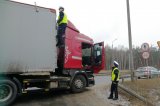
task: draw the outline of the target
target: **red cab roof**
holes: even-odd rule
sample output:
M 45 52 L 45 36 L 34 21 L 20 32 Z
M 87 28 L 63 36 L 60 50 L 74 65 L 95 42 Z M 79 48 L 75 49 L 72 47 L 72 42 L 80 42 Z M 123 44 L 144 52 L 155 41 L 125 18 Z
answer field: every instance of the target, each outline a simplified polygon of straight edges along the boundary
M 80 32 L 72 23 L 71 21 L 68 21 L 67 27 L 78 32 Z

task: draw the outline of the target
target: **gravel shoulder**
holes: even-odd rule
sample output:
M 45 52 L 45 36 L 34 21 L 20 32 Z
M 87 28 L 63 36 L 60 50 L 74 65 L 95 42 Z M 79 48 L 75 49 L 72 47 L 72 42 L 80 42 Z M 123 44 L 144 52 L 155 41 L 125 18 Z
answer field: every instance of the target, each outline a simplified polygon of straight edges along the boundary
M 68 91 L 64 90 L 60 91 L 45 93 L 44 94 L 40 93 L 36 93 L 20 96 L 22 97 L 19 97 L 13 106 L 54 106 L 52 105 L 57 106 L 129 106 L 130 103 L 126 100 L 128 99 L 120 95 L 119 100 L 115 101 L 111 100 L 108 100 L 107 98 L 110 92 L 109 91 L 110 86 L 108 85 L 101 84 L 90 88 L 87 88 L 84 92 L 73 94 Z

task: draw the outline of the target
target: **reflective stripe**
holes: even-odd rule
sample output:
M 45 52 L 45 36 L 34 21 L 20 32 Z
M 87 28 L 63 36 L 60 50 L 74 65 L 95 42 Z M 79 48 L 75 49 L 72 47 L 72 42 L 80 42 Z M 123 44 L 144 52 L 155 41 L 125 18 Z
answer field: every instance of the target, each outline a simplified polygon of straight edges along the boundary
M 82 58 L 77 56 L 72 56 L 72 59 L 81 60 L 82 60 Z
M 59 24 L 59 25 L 63 23 L 66 23 L 67 25 L 68 21 L 67 16 L 64 12 L 64 16 L 62 20 Z M 60 17 L 59 15 L 58 20 Z
M 112 81 L 114 81 L 115 77 L 114 71 L 117 70 L 118 70 L 118 77 L 116 81 L 119 81 L 120 76 L 120 72 L 119 72 L 118 68 L 114 68 L 112 72 L 112 76 L 111 77 Z
M 88 42 L 92 43 L 94 42 L 87 39 L 79 37 L 76 37 L 76 39 Z

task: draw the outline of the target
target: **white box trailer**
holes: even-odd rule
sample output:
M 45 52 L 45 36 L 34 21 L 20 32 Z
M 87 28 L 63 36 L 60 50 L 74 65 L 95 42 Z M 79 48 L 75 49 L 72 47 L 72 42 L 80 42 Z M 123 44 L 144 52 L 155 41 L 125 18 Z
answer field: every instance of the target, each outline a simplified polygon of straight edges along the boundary
M 0 3 L 0 72 L 15 73 L 19 72 L 19 73 L 23 72 L 38 71 L 53 71 L 57 66 L 57 60 L 56 39 L 56 13 L 51 11 L 50 9 L 38 7 L 37 6 L 25 5 L 18 3 L 1 0 Z
M 69 69 L 63 70 L 68 73 L 62 75 L 58 75 L 54 73 L 55 69 L 60 70 L 57 67 L 57 61 L 58 55 L 57 57 L 56 36 L 57 31 L 56 28 L 56 10 L 47 8 L 26 4 L 5 0 L 0 0 L 0 105 L 8 105 L 12 103 L 18 95 L 28 92 L 28 88 L 32 87 L 36 87 L 40 88 L 40 90 L 44 91 L 48 91 L 51 89 L 68 88 L 75 92 L 81 92 L 87 87 L 94 85 L 94 80 L 93 71 L 89 69 L 86 70 L 82 69 Z M 79 34 L 82 38 L 82 36 L 78 31 L 71 27 L 66 28 L 70 34 Z M 83 36 L 87 39 L 91 40 L 89 37 Z M 82 43 L 86 40 L 80 39 Z M 73 39 L 73 41 L 80 40 L 78 39 Z M 77 46 L 80 50 L 84 48 L 80 48 Z M 92 46 L 90 43 L 90 49 Z M 82 61 L 81 59 L 77 61 Z M 73 26 L 72 24 L 69 25 Z M 76 36 L 78 35 L 73 35 Z

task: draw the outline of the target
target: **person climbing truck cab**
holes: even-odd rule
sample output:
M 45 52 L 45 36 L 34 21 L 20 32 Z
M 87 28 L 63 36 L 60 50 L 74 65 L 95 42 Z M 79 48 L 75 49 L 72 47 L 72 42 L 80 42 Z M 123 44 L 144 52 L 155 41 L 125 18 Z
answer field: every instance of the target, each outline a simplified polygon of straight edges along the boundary
M 57 37 L 56 35 L 57 39 L 57 43 L 56 46 L 60 46 L 64 45 L 65 29 L 66 30 L 67 25 L 68 21 L 67 16 L 64 12 L 64 8 L 63 7 L 59 7 L 59 16 L 57 22 L 58 26 Z
M 113 64 L 111 76 L 111 82 L 112 80 L 111 88 L 111 92 L 109 97 L 107 98 L 110 99 L 117 100 L 118 98 L 118 84 L 120 76 L 120 73 L 118 67 L 119 66 L 118 62 L 114 61 Z M 113 99 L 113 93 L 115 93 L 115 97 Z

